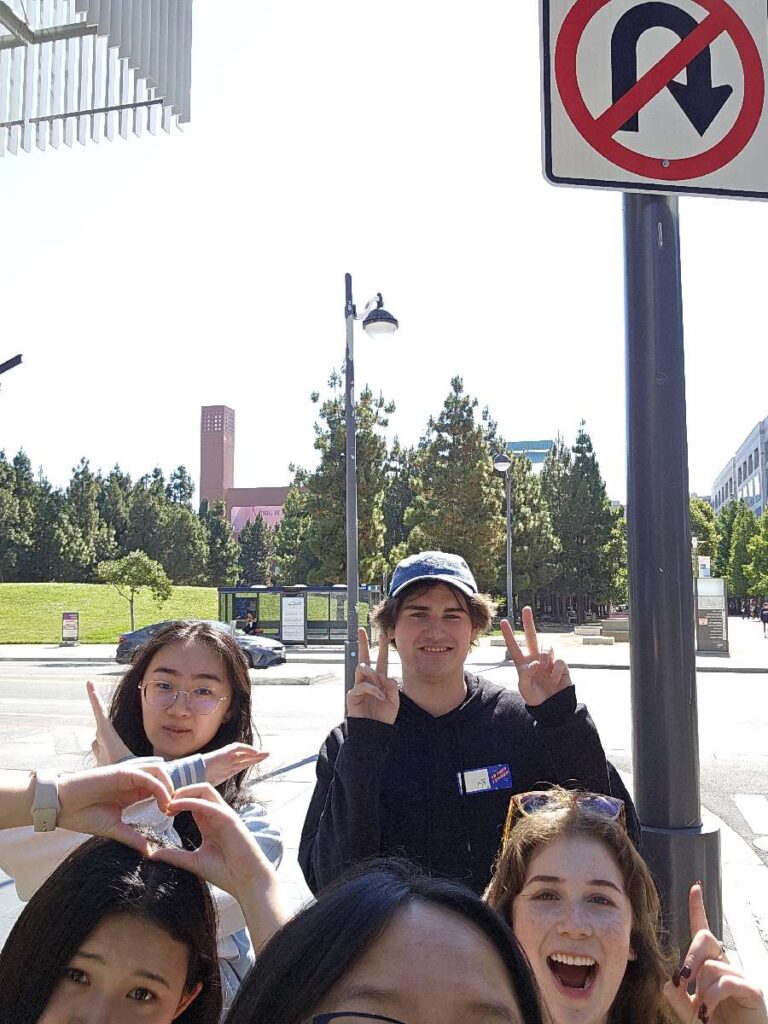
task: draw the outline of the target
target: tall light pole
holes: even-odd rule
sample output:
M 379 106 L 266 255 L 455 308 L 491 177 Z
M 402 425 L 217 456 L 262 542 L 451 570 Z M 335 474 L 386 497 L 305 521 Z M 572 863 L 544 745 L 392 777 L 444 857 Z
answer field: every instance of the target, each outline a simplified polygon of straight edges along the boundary
M 354 394 L 354 321 L 358 318 L 352 295 L 352 278 L 348 272 L 345 276 L 345 311 L 346 333 L 345 373 L 346 497 L 346 560 L 347 582 L 347 638 L 345 646 L 345 695 L 354 685 L 354 677 L 359 657 L 358 624 L 359 581 L 358 548 L 357 478 L 356 471 L 356 420 Z M 380 292 L 366 305 L 363 316 L 363 328 L 369 336 L 392 335 L 398 328 L 398 322 L 383 306 L 382 296 Z
M 511 459 L 503 452 L 495 456 L 493 461 L 494 469 L 505 476 L 506 502 L 506 580 L 507 602 L 507 616 L 513 629 L 515 624 L 515 615 L 512 574 L 512 531 L 511 508 Z

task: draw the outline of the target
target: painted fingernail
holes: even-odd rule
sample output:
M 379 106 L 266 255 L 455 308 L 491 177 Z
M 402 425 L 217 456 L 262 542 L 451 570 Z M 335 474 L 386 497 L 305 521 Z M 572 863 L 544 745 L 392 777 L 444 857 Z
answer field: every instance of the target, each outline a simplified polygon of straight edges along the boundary
M 676 988 L 679 987 L 680 981 L 680 970 L 675 970 L 673 974 L 671 979 L 673 984 Z
M 690 978 L 692 972 L 691 969 L 688 965 L 684 965 L 680 971 L 680 977 L 686 980 Z
M 695 884 L 702 888 L 703 884 L 701 880 L 696 880 Z

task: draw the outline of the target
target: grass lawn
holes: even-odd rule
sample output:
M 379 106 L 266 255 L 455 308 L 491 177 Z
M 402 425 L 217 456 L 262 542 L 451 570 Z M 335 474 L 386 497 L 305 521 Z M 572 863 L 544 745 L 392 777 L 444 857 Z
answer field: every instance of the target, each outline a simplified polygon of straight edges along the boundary
M 120 634 L 130 630 L 130 615 L 128 602 L 111 586 L 96 584 L 42 583 L 38 584 L 0 584 L 0 643 L 57 643 L 61 637 L 61 612 L 78 612 L 81 643 L 116 643 Z M 156 605 L 147 592 L 138 593 L 135 603 L 135 628 L 168 619 L 181 618 L 218 619 L 217 588 L 182 587 L 174 587 L 171 598 L 161 606 Z

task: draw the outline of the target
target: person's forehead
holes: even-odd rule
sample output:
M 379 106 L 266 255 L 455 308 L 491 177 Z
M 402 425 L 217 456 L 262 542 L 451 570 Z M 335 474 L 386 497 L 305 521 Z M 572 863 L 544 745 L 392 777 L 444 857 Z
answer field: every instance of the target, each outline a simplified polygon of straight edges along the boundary
M 451 1008 L 461 1005 L 468 1007 L 507 1007 L 507 1018 L 500 1012 L 488 1019 L 516 1021 L 520 1019 L 516 997 L 506 964 L 490 940 L 473 924 L 455 912 L 421 903 L 413 903 L 397 912 L 391 922 L 334 989 L 334 997 L 340 999 L 366 992 L 378 995 L 390 1005 L 402 1006 L 404 1011 L 438 998 Z
M 457 590 L 442 582 L 422 584 L 415 584 L 412 589 L 413 592 L 407 591 L 403 597 L 401 605 L 401 609 L 417 606 L 432 607 L 437 606 L 455 608 L 466 612 L 468 607 L 467 600 Z
M 566 882 L 586 883 L 596 878 L 604 879 L 612 882 L 624 892 L 625 887 L 621 870 L 613 854 L 604 843 L 595 837 L 583 836 L 561 836 L 539 848 L 531 858 L 526 873 L 526 880 L 537 875 L 546 875 L 560 878 Z
M 195 638 L 190 638 L 174 643 L 165 645 L 155 653 L 150 662 L 148 669 L 156 669 L 163 666 L 194 674 L 199 673 L 204 673 L 208 675 L 215 675 L 223 681 L 227 681 L 227 671 L 223 657 L 208 645 Z

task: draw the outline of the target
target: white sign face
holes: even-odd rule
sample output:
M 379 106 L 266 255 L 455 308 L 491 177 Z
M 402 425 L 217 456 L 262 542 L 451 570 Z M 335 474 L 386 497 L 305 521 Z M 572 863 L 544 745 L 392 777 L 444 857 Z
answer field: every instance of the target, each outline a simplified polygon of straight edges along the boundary
M 654 192 L 708 194 L 768 198 L 768 112 L 766 108 L 766 70 L 768 66 L 768 9 L 763 0 L 541 0 L 545 177 L 555 184 Z
M 304 614 L 305 602 L 304 596 L 297 596 L 283 595 L 281 601 L 281 641 L 286 642 L 305 642 L 305 618 Z

